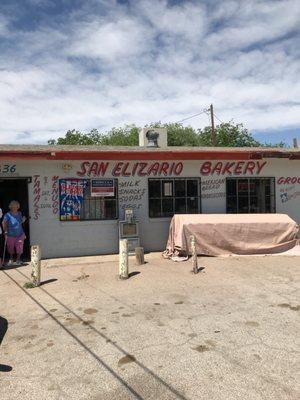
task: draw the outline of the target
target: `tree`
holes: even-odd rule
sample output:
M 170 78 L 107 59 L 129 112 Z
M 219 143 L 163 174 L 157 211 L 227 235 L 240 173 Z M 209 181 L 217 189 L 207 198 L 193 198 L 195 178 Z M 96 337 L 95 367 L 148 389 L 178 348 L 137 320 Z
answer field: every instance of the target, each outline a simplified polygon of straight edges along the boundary
M 137 146 L 138 142 L 139 128 L 133 124 L 117 128 L 113 128 L 109 131 L 105 133 L 100 133 L 97 129 L 93 129 L 88 133 L 82 133 L 75 129 L 67 131 L 66 135 L 55 140 L 53 139 L 49 140 L 47 144 L 54 145 L 97 145 L 101 146 L 105 145 L 110 146 Z M 160 122 L 155 122 L 148 125 L 149 128 L 166 128 L 168 133 L 168 146 L 185 146 L 212 147 L 212 135 L 211 126 L 196 130 L 190 126 L 184 126 L 179 123 L 169 123 L 163 124 Z M 261 143 L 254 138 L 242 124 L 231 121 L 217 125 L 215 129 L 217 146 L 222 147 L 257 147 L 261 146 L 270 147 L 286 147 L 285 143 L 281 142 L 274 145 L 266 144 Z
M 168 146 L 201 146 L 199 134 L 197 132 L 193 127 L 189 126 L 185 127 L 178 123 L 171 123 L 161 124 L 161 122 L 154 123 L 150 123 L 149 127 L 154 128 L 166 128 L 168 135 Z
M 106 135 L 103 135 L 102 141 L 101 145 L 118 146 L 138 146 L 139 129 L 141 129 L 134 125 L 125 125 L 125 127 L 116 128 L 112 128 Z
M 216 126 L 215 130 L 216 134 L 216 146 L 225 147 L 258 147 L 262 145 L 253 138 L 253 137 L 243 125 L 244 124 L 234 124 L 232 121 L 227 123 L 222 123 Z M 203 129 L 198 131 L 199 133 L 201 145 L 206 146 L 212 146 L 212 131 L 211 127 L 206 127 Z
M 68 130 L 65 136 L 57 139 L 52 139 L 48 140 L 48 145 L 97 145 L 101 146 L 105 145 L 110 146 L 138 146 L 138 136 L 139 128 L 134 125 L 126 125 L 122 128 L 113 128 L 105 134 L 100 133 L 97 129 L 93 129 L 88 133 L 84 134 L 74 129 L 72 130 Z
M 51 139 L 48 142 L 49 145 L 86 145 L 101 144 L 101 134 L 95 129 L 91 130 L 88 134 L 84 134 L 74 129 L 72 130 L 68 130 L 65 136 L 63 137 L 58 138 L 57 140 Z
M 289 146 L 284 142 L 282 141 L 279 142 L 274 144 L 265 142 L 266 143 L 261 144 L 261 146 L 266 147 L 271 147 L 276 148 L 274 147 L 281 148 L 291 147 Z
M 150 127 L 156 128 L 163 127 L 167 129 L 168 133 L 168 146 L 187 146 L 212 147 L 212 127 L 207 127 L 196 130 L 190 126 L 184 127 L 179 123 L 162 124 L 159 122 L 150 124 Z M 242 124 L 236 124 L 232 121 L 225 123 L 221 123 L 215 127 L 216 139 L 216 145 L 219 147 L 255 147 L 262 146 L 261 142 L 256 141 L 248 131 Z

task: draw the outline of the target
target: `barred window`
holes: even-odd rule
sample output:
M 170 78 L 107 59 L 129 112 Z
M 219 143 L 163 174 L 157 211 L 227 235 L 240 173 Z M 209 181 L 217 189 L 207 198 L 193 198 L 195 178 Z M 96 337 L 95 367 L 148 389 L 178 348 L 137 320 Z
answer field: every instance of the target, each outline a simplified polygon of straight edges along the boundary
M 227 213 L 276 213 L 275 200 L 275 178 L 228 178 L 226 182 Z
M 117 179 L 100 179 L 96 180 L 90 179 L 62 179 L 59 181 L 60 185 L 60 220 L 63 221 L 102 220 L 110 220 L 118 218 L 118 184 Z
M 200 178 L 172 178 L 168 179 L 148 179 L 149 205 L 149 218 L 164 217 L 171 217 L 175 214 L 193 214 L 200 213 L 201 208 L 200 205 Z

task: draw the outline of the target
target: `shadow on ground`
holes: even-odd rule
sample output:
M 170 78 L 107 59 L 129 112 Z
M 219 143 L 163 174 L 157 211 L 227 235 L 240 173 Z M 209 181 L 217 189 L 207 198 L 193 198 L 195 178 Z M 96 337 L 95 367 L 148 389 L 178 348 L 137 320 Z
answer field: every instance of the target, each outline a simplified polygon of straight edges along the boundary
M 51 278 L 53 279 L 49 279 L 41 282 L 40 285 L 40 286 L 55 282 L 58 280 L 55 278 Z
M 21 265 L 8 265 L 7 263 L 3 264 L 3 270 L 8 270 L 17 269 L 28 266 L 30 264 L 27 262 L 25 262 Z
M 8 327 L 8 323 L 7 319 L 1 316 L 0 317 L 0 346 L 2 342 L 7 331 Z M 0 365 L 0 372 L 8 372 L 12 370 L 12 367 L 7 365 L 1 364 Z
M 133 277 L 141 273 L 139 272 L 141 271 L 132 271 L 134 272 L 130 272 L 128 276 L 129 276 L 129 278 Z
M 129 362 L 134 362 L 142 370 L 144 375 L 146 374 L 155 381 L 156 385 L 159 384 L 172 396 L 174 396 L 178 399 L 183 400 L 187 400 L 180 392 L 145 365 L 133 356 L 127 353 L 125 349 L 124 349 L 113 341 L 106 335 L 98 330 L 92 325 L 88 323 L 79 315 L 45 289 L 39 286 L 40 291 L 41 290 L 60 305 L 77 319 L 86 325 L 95 333 L 104 339 L 123 355 L 122 360 L 131 360 Z M 69 335 L 88 353 L 117 380 L 137 399 L 144 400 L 144 398 L 130 385 L 112 368 L 100 357 L 83 341 L 66 326 L 52 313 L 42 304 L 22 287 L 13 277 L 6 273 L 9 278 L 39 307 Z M 23 272 L 18 271 L 23 277 L 28 278 Z M 139 271 L 133 271 L 132 274 L 139 274 Z

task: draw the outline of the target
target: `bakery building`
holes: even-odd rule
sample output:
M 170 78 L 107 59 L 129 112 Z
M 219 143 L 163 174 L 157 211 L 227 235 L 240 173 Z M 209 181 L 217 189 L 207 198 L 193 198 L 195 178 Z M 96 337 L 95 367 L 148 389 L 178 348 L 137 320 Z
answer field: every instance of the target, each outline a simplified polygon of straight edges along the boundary
M 138 224 L 138 230 L 134 233 L 146 251 L 159 251 L 165 248 L 171 218 L 174 214 L 215 213 L 285 213 L 300 224 L 300 149 L 264 148 L 224 148 L 166 147 L 166 132 L 158 130 L 152 141 L 148 130 L 141 130 L 140 146 L 130 147 L 0 145 L 0 207 L 6 212 L 10 200 L 19 200 L 22 212 L 29 217 L 25 226 L 27 237 L 26 251 L 28 256 L 30 244 L 40 244 L 44 258 L 116 253 L 118 248 L 121 221 L 125 220 L 126 210 L 130 210 Z

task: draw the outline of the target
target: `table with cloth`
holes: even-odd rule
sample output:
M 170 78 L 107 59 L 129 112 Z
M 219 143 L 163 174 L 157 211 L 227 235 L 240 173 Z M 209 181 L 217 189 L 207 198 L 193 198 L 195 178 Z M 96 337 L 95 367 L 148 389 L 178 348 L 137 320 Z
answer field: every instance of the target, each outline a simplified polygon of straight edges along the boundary
M 197 254 L 211 256 L 239 254 L 241 255 L 258 254 L 268 254 L 284 252 L 296 246 L 299 229 L 299 225 L 286 214 L 179 214 L 173 216 L 170 224 L 169 235 L 166 249 L 163 254 L 165 258 L 170 258 L 178 256 L 186 257 L 191 254 L 190 243 L 191 234 L 195 237 Z

